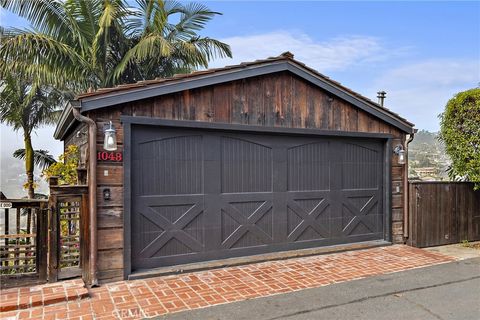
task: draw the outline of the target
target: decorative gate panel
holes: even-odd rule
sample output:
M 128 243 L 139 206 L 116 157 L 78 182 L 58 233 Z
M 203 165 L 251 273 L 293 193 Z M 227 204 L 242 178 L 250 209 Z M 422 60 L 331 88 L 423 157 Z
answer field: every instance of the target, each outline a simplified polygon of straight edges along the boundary
M 65 197 L 58 197 L 57 207 L 58 231 L 58 279 L 63 279 L 81 276 L 80 257 L 81 250 L 80 246 L 81 226 L 80 222 L 81 212 L 81 206 L 82 196 L 69 196 Z

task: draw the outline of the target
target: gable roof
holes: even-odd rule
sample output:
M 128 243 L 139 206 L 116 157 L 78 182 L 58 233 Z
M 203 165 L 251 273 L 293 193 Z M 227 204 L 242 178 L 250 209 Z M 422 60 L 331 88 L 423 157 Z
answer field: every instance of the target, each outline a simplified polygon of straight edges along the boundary
M 63 139 L 67 131 L 75 122 L 72 112 L 72 105 L 80 105 L 80 112 L 88 111 L 167 94 L 232 81 L 284 71 L 290 72 L 348 102 L 374 116 L 407 133 L 413 133 L 413 124 L 395 113 L 364 96 L 348 88 L 300 62 L 294 59 L 290 52 L 285 52 L 279 56 L 251 62 L 246 62 L 236 65 L 198 71 L 187 74 L 180 74 L 173 77 L 141 81 L 131 84 L 125 84 L 109 88 L 101 88 L 96 91 L 84 93 L 79 95 L 67 105 L 62 114 L 54 134 L 55 139 Z

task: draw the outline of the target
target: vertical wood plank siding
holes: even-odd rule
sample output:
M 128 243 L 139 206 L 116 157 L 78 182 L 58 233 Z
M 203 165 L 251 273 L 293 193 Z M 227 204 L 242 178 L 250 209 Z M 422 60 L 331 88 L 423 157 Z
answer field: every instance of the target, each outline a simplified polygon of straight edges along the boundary
M 94 119 L 98 126 L 97 142 L 100 147 L 103 143 L 103 128 L 105 123 L 112 121 L 117 131 L 117 139 L 120 150 L 123 150 L 123 130 L 120 120 L 120 115 L 145 116 L 167 119 L 187 120 L 297 128 L 311 128 L 357 132 L 389 133 L 394 136 L 393 146 L 402 142 L 406 139 L 403 132 L 311 84 L 287 72 L 244 79 L 227 83 L 189 90 L 88 112 L 88 116 Z M 98 213 L 99 243 L 103 243 L 98 252 L 99 279 L 105 281 L 117 280 L 123 278 L 123 240 L 116 237 L 114 241 L 107 241 L 108 236 L 122 233 L 123 209 L 121 202 L 108 205 L 99 198 Z M 119 194 L 123 194 L 123 164 L 103 164 L 99 163 L 97 173 L 98 195 L 107 187 Z M 392 191 L 393 241 L 398 243 L 403 242 L 403 187 L 399 193 Z M 406 166 L 398 166 L 393 157 L 392 170 L 393 185 L 398 184 L 403 185 L 403 171 Z M 109 170 L 109 175 L 104 177 L 104 170 Z
M 420 247 L 424 247 L 457 243 L 465 240 L 472 241 L 480 240 L 480 191 L 473 191 L 473 183 L 437 182 L 412 182 L 408 185 L 410 190 L 409 195 L 410 236 L 408 243 L 413 246 Z

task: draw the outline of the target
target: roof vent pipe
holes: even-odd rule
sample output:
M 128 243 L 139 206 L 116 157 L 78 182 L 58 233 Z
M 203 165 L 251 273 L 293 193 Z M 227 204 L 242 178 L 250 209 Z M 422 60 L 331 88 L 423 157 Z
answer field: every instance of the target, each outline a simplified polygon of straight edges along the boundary
M 378 104 L 382 106 L 383 108 L 384 104 L 384 101 L 386 97 L 386 92 L 384 91 L 379 91 L 378 93 L 377 91 Z

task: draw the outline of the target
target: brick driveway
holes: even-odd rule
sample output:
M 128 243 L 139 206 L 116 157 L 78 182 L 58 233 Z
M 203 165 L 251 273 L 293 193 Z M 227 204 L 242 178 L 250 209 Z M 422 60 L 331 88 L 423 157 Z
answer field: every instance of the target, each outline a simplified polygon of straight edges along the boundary
M 277 261 L 273 261 L 213 270 L 139 280 L 117 282 L 108 284 L 90 290 L 90 298 L 23 310 L 1 313 L 2 319 L 9 317 L 31 319 L 135 319 L 232 302 L 284 293 L 378 275 L 454 261 L 455 259 L 444 255 L 402 245 L 385 247 Z

